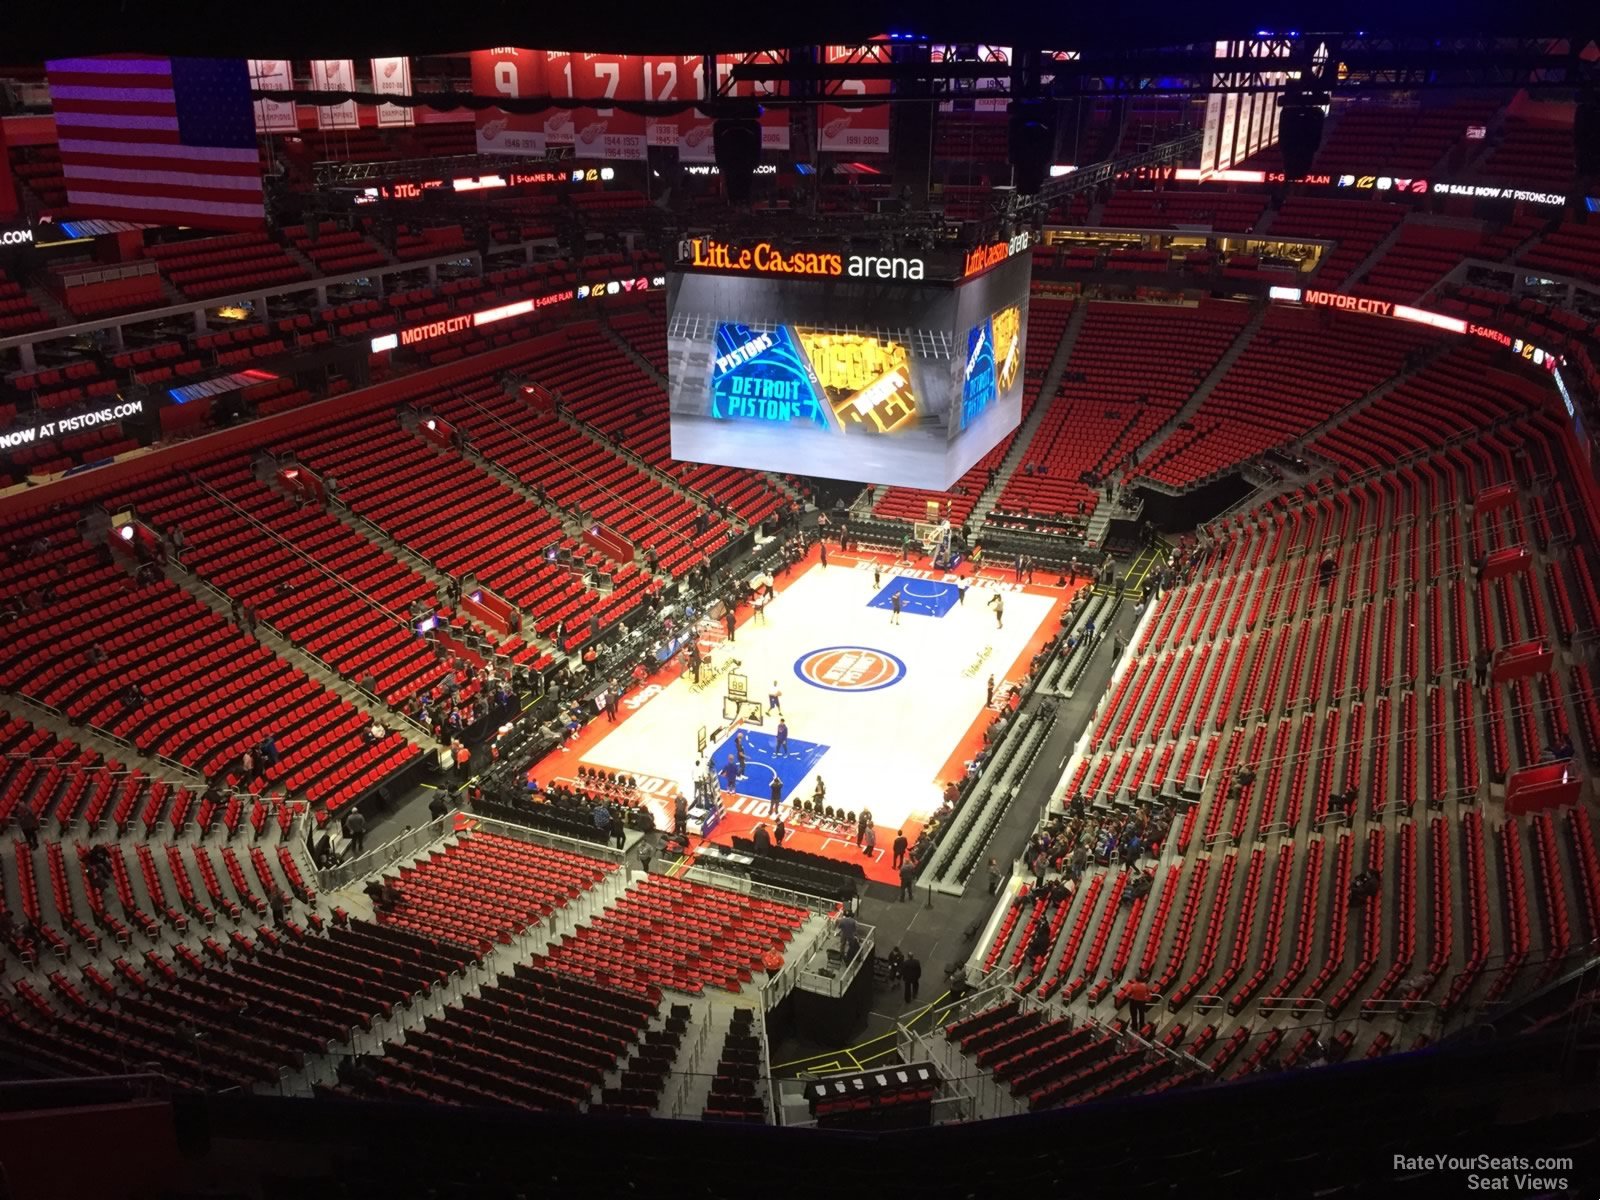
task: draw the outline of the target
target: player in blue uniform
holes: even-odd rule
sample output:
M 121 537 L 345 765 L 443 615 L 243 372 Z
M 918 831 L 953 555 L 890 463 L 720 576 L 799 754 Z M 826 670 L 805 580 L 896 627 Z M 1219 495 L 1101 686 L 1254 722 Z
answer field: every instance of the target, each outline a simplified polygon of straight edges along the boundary
M 778 681 L 774 680 L 769 693 L 767 710 L 769 713 L 775 711 L 782 717 L 781 698 L 781 691 L 778 685 Z
M 776 728 L 775 755 L 787 755 L 788 729 L 785 721 L 781 719 L 780 713 L 780 720 Z

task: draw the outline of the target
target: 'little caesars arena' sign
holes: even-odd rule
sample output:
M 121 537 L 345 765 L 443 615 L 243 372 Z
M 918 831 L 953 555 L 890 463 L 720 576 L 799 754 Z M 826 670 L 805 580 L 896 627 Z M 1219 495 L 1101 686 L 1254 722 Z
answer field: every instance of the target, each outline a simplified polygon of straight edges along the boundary
M 127 400 L 105 408 L 41 423 L 34 426 L 16 429 L 0 434 L 0 450 L 6 450 L 75 432 L 138 414 L 143 411 L 143 400 Z
M 829 278 L 922 280 L 926 278 L 926 262 L 918 257 L 861 255 L 847 255 L 835 252 L 785 251 L 765 241 L 749 246 L 739 246 L 712 238 L 685 239 L 680 245 L 680 261 L 691 268 L 771 275 Z

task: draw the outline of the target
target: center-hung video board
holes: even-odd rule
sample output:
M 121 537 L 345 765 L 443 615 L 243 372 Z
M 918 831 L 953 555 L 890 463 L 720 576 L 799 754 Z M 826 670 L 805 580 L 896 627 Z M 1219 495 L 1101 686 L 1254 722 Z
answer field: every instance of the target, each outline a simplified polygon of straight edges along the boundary
M 1030 263 L 1026 238 L 977 248 L 902 254 L 859 253 L 841 248 L 726 241 L 707 237 L 686 239 L 668 283 L 668 338 L 672 454 L 683 460 L 937 490 L 948 487 L 1020 423 Z

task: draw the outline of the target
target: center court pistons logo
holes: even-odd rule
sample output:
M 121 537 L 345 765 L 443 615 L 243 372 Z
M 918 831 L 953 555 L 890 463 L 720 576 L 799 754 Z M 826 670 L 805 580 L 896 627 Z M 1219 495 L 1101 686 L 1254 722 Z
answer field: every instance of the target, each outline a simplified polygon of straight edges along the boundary
M 797 659 L 794 666 L 795 674 L 812 686 L 831 691 L 846 693 L 866 693 L 892 686 L 905 678 L 906 666 L 898 657 L 878 649 L 852 645 L 828 647 L 811 651 Z

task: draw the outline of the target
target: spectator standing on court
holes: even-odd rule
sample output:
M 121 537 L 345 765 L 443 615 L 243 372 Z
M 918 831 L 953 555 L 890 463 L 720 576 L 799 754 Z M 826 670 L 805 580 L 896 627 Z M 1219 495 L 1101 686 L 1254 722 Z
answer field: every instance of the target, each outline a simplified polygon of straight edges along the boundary
M 783 785 L 775 773 L 770 786 L 769 811 L 768 815 L 776 814 L 781 806 L 783 791 Z
M 908 843 L 902 829 L 897 834 L 892 844 L 892 864 L 896 869 L 900 868 L 905 859 Z

